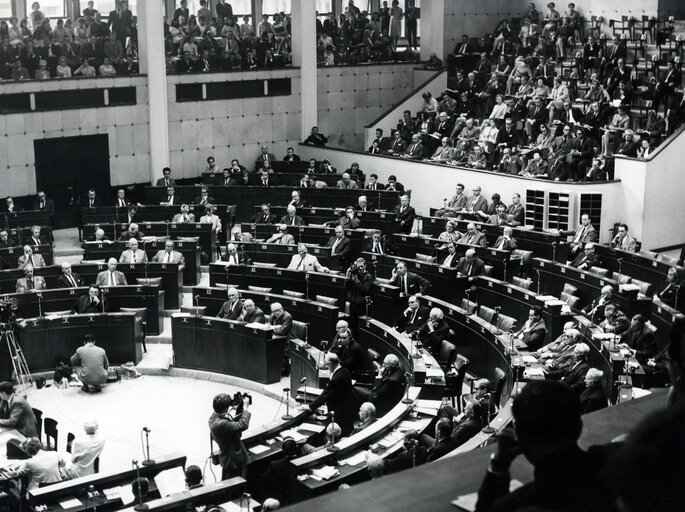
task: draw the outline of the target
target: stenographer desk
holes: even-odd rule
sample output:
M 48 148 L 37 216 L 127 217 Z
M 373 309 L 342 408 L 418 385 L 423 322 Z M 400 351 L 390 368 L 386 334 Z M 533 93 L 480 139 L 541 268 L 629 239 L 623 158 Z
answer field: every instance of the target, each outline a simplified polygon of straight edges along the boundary
M 252 299 L 257 307 L 261 308 L 265 314 L 270 314 L 270 303 L 277 302 L 298 321 L 309 323 L 308 336 L 309 342 L 316 346 L 320 346 L 320 341 L 329 338 L 334 332 L 335 324 L 338 320 L 339 308 L 328 304 L 285 295 L 254 291 L 245 289 L 240 289 L 240 296 L 243 300 Z M 193 294 L 195 305 L 206 307 L 205 316 L 216 316 L 227 299 L 226 288 L 194 287 Z
M 105 313 L 29 318 L 23 320 L 19 332 L 23 352 L 31 372 L 52 371 L 60 361 L 67 362 L 77 349 L 82 346 L 85 335 L 90 334 L 95 335 L 96 343 L 106 351 L 110 364 L 117 365 L 131 361 L 137 364 L 142 359 L 142 344 L 143 338 L 142 323 L 135 313 L 124 312 L 120 313 Z
M 210 266 L 210 286 L 214 287 L 218 284 L 230 284 L 240 289 L 248 289 L 249 285 L 270 288 L 273 293 L 282 293 L 284 289 L 306 294 L 304 299 L 313 300 L 318 295 L 336 299 L 338 307 L 343 310 L 346 300 L 345 279 L 344 275 L 330 273 L 306 272 L 276 268 L 245 265 L 228 265 L 213 263 Z M 369 308 L 369 315 L 385 322 L 393 322 L 396 315 L 395 309 L 399 300 L 399 289 L 395 286 L 383 283 L 377 282 L 373 285 L 371 295 L 373 301 Z
M 159 335 L 162 329 L 164 312 L 163 308 L 164 294 L 158 285 L 128 285 L 113 287 L 101 287 L 104 298 L 106 312 L 118 312 L 122 307 L 146 309 L 146 334 Z M 10 298 L 16 302 L 18 307 L 17 316 L 21 318 L 30 318 L 43 316 L 53 312 L 70 310 L 79 297 L 88 294 L 88 286 L 79 288 L 63 288 L 43 290 L 38 292 L 6 294 L 2 297 Z
M 640 298 L 635 290 L 627 292 L 621 289 L 618 282 L 612 279 L 604 278 L 589 271 L 580 270 L 570 265 L 552 262 L 541 258 L 532 258 L 533 287 L 539 291 L 559 297 L 565 282 L 577 287 L 577 295 L 580 299 L 580 307 L 590 304 L 594 299 L 599 298 L 602 286 L 609 285 L 613 287 L 615 300 L 620 310 L 630 318 L 637 313 L 643 314 L 645 318 L 649 318 L 651 314 L 651 298 Z
M 199 238 L 199 244 L 203 251 L 212 259 L 217 253 L 217 237 L 211 224 L 197 222 L 193 223 L 151 222 L 139 222 L 139 230 L 144 236 L 165 237 L 174 240 L 192 241 L 192 239 Z M 87 224 L 83 226 L 84 236 L 87 239 L 94 236 L 95 231 L 99 228 L 103 229 L 108 238 L 118 240 L 120 236 L 128 230 L 128 224 L 124 223 L 120 224 L 106 224 Z M 139 241 L 139 248 L 142 248 L 143 243 Z
M 265 384 L 280 382 L 285 346 L 285 337 L 276 336 L 269 330 L 262 330 L 245 323 L 211 317 L 177 313 L 172 316 L 172 345 L 174 353 L 174 366 L 184 368 L 222 373 L 248 379 Z
M 124 471 L 94 474 L 61 482 L 33 490 L 28 493 L 29 505 L 32 511 L 37 512 L 45 505 L 52 512 L 86 512 L 96 506 L 98 511 L 108 512 L 123 509 L 123 503 L 119 497 L 108 500 L 102 491 L 123 486 L 130 486 L 131 482 L 137 477 L 136 469 L 128 469 Z M 176 467 L 184 468 L 186 463 L 186 456 L 176 453 L 156 458 L 154 465 L 139 467 L 139 476 L 149 478 L 154 488 L 154 477 L 162 471 Z M 60 503 L 70 499 L 78 499 L 83 505 L 79 507 L 64 509 Z M 88 498 L 88 509 L 85 505 L 86 492 L 91 485 L 100 495 L 94 500 Z
M 215 198 L 218 203 L 236 205 L 236 220 L 245 221 L 252 217 L 254 213 L 254 204 L 286 205 L 290 203 L 292 190 L 298 190 L 302 198 L 306 200 L 310 206 L 337 207 L 343 207 L 356 204 L 359 196 L 364 195 L 364 191 L 357 189 L 338 189 L 330 187 L 313 189 L 309 194 L 309 189 L 286 186 L 265 187 L 255 186 L 243 186 L 225 187 L 209 186 L 209 195 Z M 376 191 L 373 198 L 380 201 L 379 209 L 391 210 L 399 204 L 400 193 L 393 191 Z M 157 204 L 166 200 L 166 189 L 162 187 L 145 187 L 145 204 Z M 200 186 L 176 186 L 175 193 L 182 198 L 194 198 L 200 194 Z
M 199 238 L 195 237 L 195 240 L 177 240 L 175 243 L 175 251 L 179 252 L 183 255 L 185 267 L 183 270 L 183 284 L 188 285 L 194 285 L 199 282 L 201 273 L 200 268 L 200 253 Z M 111 242 L 86 242 L 83 244 L 84 250 L 84 260 L 107 260 L 112 257 L 118 260 L 124 250 L 128 249 L 128 242 L 120 241 L 115 241 Z M 148 241 L 144 245 L 144 249 L 150 261 L 156 255 L 158 251 L 165 249 L 165 240 Z

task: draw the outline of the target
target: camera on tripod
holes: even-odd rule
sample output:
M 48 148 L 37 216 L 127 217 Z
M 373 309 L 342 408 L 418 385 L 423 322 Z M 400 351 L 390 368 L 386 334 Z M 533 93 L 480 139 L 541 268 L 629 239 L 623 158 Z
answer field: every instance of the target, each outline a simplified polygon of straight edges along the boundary
M 15 312 L 18 307 L 16 301 L 11 299 L 0 299 L 0 328 L 9 328 L 13 327 L 16 321 L 16 317 Z

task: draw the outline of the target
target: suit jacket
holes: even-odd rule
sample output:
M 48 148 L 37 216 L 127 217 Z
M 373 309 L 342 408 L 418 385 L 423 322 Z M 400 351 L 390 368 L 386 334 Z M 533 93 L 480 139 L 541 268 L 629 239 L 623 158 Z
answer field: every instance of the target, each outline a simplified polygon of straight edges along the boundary
M 607 396 L 601 383 L 596 383 L 585 389 L 580 396 L 581 409 L 581 413 L 585 414 L 608 407 L 608 401 Z
M 102 301 L 101 301 L 96 304 L 91 304 L 89 295 L 84 295 L 76 299 L 73 304 L 71 308 L 71 312 L 77 314 L 84 314 L 99 313 L 103 312 Z
M 510 224 L 514 226 L 521 225 L 524 221 L 525 211 L 524 207 L 522 203 L 512 204 L 507 208 L 507 214 L 512 216 L 513 218 Z
M 297 255 L 293 255 L 290 263 L 287 268 L 290 270 L 298 270 L 310 272 L 312 271 L 321 272 L 325 272 L 327 268 L 320 264 L 317 257 L 307 253 L 303 260 L 300 255 L 296 254 Z
M 285 224 L 290 226 L 294 225 L 295 226 L 301 226 L 305 224 L 303 220 L 300 216 L 296 215 L 292 218 L 288 215 L 284 215 L 280 220 L 279 223 L 281 224 Z
M 466 232 L 459 238 L 459 243 L 464 244 L 485 247 L 487 246 L 487 240 L 486 235 L 479 231 L 477 231 L 473 234 Z
M 43 290 L 47 289 L 46 283 L 43 277 L 34 275 L 33 278 L 33 287 L 29 288 L 26 277 L 17 279 L 16 286 L 17 291 L 20 287 L 24 287 L 27 291 L 34 290 Z
M 329 350 L 340 357 L 340 365 L 348 370 L 352 373 L 368 371 L 370 369 L 369 360 L 367 353 L 356 340 L 352 339 L 347 347 L 340 344 L 334 346 Z
M 460 259 L 457 268 L 458 273 L 468 277 L 473 277 L 481 275 L 484 271 L 484 262 L 479 257 L 475 257 L 471 265 L 470 272 L 469 269 L 469 265 L 467 261 L 465 256 Z
M 293 323 L 293 318 L 291 314 L 286 311 L 284 311 L 282 316 L 280 320 L 275 319 L 272 314 L 268 323 L 273 326 L 274 326 L 273 331 L 274 335 L 286 337 L 287 340 L 294 338 Z
M 265 217 L 262 213 L 263 212 L 258 213 L 252 217 L 252 223 L 262 223 L 273 224 L 276 222 L 277 218 L 274 214 L 270 213 L 269 215 Z
M 248 264 L 248 262 L 243 252 L 238 250 L 237 255 L 238 263 L 236 263 L 240 265 L 244 265 Z M 227 253 L 222 255 L 221 260 L 224 261 L 229 262 L 230 260 L 230 255 Z M 237 264 L 235 263 L 231 262 L 233 263 L 231 264 Z
M 180 266 L 184 266 L 185 262 L 184 257 L 180 252 L 173 250 L 169 257 L 169 263 L 176 263 Z M 165 262 L 166 250 L 160 250 L 153 256 L 152 261 L 155 262 Z
M 36 238 L 32 236 L 29 237 L 28 237 L 24 240 L 23 245 L 35 246 L 47 244 L 48 242 L 45 236 L 40 236 Z
M 254 310 L 250 313 L 245 315 L 241 312 L 241 314 L 238 319 L 247 323 L 266 323 L 266 319 L 264 314 L 262 310 L 255 306 Z
M 109 286 L 109 270 L 106 270 L 98 273 L 96 280 L 96 284 L 100 286 Z M 115 286 L 127 285 L 127 281 L 125 276 L 122 271 L 114 270 L 114 276 Z
M 598 239 L 597 233 L 595 229 L 592 225 L 588 224 L 587 226 L 579 225 L 575 231 L 571 232 L 574 235 L 573 242 L 582 246 L 587 243 L 595 243 Z
M 657 351 L 657 347 L 654 334 L 650 329 L 645 326 L 641 330 L 637 331 L 631 328 L 624 332 L 622 336 L 622 342 L 627 343 L 630 348 L 636 351 L 635 356 L 638 361 L 642 364 L 646 364 L 647 360 L 655 356 Z
M 277 160 L 274 154 L 270 152 L 267 152 L 267 160 L 272 162 Z M 256 160 L 258 162 L 262 162 L 266 159 L 264 159 L 264 154 L 260 152 L 260 153 Z
M 343 367 L 339 367 L 331 376 L 328 383 L 319 397 L 309 404 L 310 410 L 315 411 L 321 406 L 326 403 L 328 410 L 335 413 L 335 422 L 339 424 L 341 428 L 343 437 L 349 435 L 353 429 L 353 424 L 358 410 L 349 370 Z
M 599 266 L 599 256 L 595 253 L 587 257 L 584 252 L 580 252 L 576 257 L 572 263 L 572 266 L 578 268 L 584 264 L 584 270 L 590 270 L 594 266 Z
M 183 216 L 182 212 L 177 214 L 175 214 L 172 220 L 173 223 L 184 223 Z M 195 221 L 195 216 L 193 213 L 190 213 L 186 214 L 186 216 L 187 220 L 184 222 L 189 223 L 194 223 Z
M 45 200 L 45 204 L 42 210 L 47 211 L 51 217 L 54 216 L 55 212 L 55 207 L 54 202 L 52 199 L 46 198 Z M 40 205 L 40 201 L 35 201 L 32 206 L 33 210 L 41 210 Z
M 70 361 L 73 366 L 81 366 L 77 373 L 79 377 L 85 384 L 92 385 L 99 385 L 103 384 L 107 381 L 109 364 L 105 350 L 101 347 L 94 345 L 85 345 L 78 348 Z M 80 297 L 87 299 L 89 297 Z
M 453 450 L 458 446 L 455 441 L 451 437 L 439 441 L 432 447 L 428 449 L 428 453 L 427 462 L 431 462 L 436 460 L 445 455 Z
M 390 281 L 390 284 L 400 287 L 400 292 L 408 296 L 419 293 L 424 294 L 431 286 L 430 282 L 421 276 L 417 274 L 407 271 L 406 276 L 406 290 L 402 278 L 398 273 L 394 275 Z
M 517 240 L 511 237 L 506 241 L 504 236 L 499 236 L 492 248 L 499 248 L 501 243 L 505 244 L 501 247 L 502 250 L 514 251 L 518 245 Z
M 390 241 L 382 239 L 379 243 L 382 254 L 388 254 L 392 255 L 397 253 L 397 249 Z M 363 251 L 367 252 L 378 253 L 374 249 L 373 239 L 369 238 L 371 239 L 366 240 L 363 247 Z
M 193 201 L 193 204 L 197 205 L 201 205 L 203 200 L 202 196 L 196 196 Z M 207 196 L 205 203 L 206 204 L 215 204 L 215 198 L 211 197 L 212 196 Z
M 374 183 L 376 184 L 370 184 L 366 185 L 365 189 L 370 190 L 385 190 L 385 185 L 379 182 Z
M 62 274 L 57 280 L 58 286 L 60 288 L 70 288 L 74 287 L 71 282 L 67 279 L 66 275 Z M 79 275 L 72 272 L 71 276 L 75 282 L 77 287 L 83 286 L 83 282 Z
M 467 210 L 476 212 L 481 211 L 485 212 L 488 208 L 487 199 L 483 195 L 479 195 L 477 198 L 473 197 L 469 197 L 466 203 L 465 208 Z
M 251 416 L 250 412 L 244 410 L 237 421 L 233 421 L 222 415 L 220 415 L 215 412 L 210 416 L 208 423 L 211 436 L 217 444 L 219 448 L 219 458 L 221 466 L 226 470 L 234 471 L 245 467 L 249 460 L 249 455 L 241 440 L 242 432 L 246 430 L 249 426 Z
M 429 308 L 425 306 L 420 306 L 416 311 L 407 314 L 405 310 L 398 319 L 395 324 L 396 328 L 399 332 L 404 332 L 408 334 L 421 328 L 429 318 Z
M 399 366 L 388 371 L 384 370 L 379 381 L 375 383 L 371 390 L 372 394 L 372 401 L 377 409 L 377 415 L 380 416 L 392 409 L 398 403 L 405 391 L 406 381 L 403 368 Z
M 427 320 L 421 328 L 417 331 L 417 337 L 430 352 L 434 354 L 438 354 L 442 341 L 446 339 L 449 334 L 450 329 L 444 317 L 432 331 L 430 327 L 430 320 Z
M 45 262 L 41 254 L 32 254 L 34 268 L 42 267 L 46 266 Z M 23 255 L 17 259 L 18 264 L 18 268 L 24 268 L 28 263 L 30 266 L 30 260 Z
M 285 233 L 276 233 L 265 242 L 272 243 L 284 245 L 295 245 L 295 240 L 292 234 Z
M 27 438 L 32 437 L 37 437 L 37 422 L 32 409 L 23 397 L 14 392 L 9 402 L 3 401 L 0 407 L 0 426 L 15 429 Z
M 398 228 L 399 232 L 404 233 L 410 233 L 411 231 L 416 214 L 415 210 L 412 206 L 408 206 L 403 211 L 400 205 L 399 205 L 394 208 L 392 212 L 395 216 L 396 221 L 399 225 Z
M 239 298 L 232 307 L 228 300 L 224 302 L 220 310 L 215 317 L 231 320 L 237 320 L 242 312 L 243 306 L 243 301 Z
M 171 186 L 175 186 L 176 184 L 175 180 L 171 178 L 168 179 L 168 184 L 165 180 L 165 178 L 158 178 L 156 182 L 155 186 L 160 187 Z
M 462 421 L 456 425 L 452 433 L 451 438 L 455 443 L 457 447 L 460 446 L 466 442 L 481 431 L 483 427 L 483 423 L 480 417 L 474 417 Z
M 547 375 L 548 378 L 557 379 L 566 383 L 579 397 L 585 389 L 585 384 L 584 379 L 590 367 L 587 361 L 581 361 L 573 364 L 569 369 L 565 370 L 550 371 Z
M 122 253 L 119 260 L 120 263 L 134 263 L 134 251 L 130 249 L 125 249 Z M 135 252 L 135 263 L 143 262 L 148 262 L 147 254 L 141 249 L 137 249 Z
M 419 159 L 423 157 L 423 153 L 424 149 L 423 144 L 419 143 L 412 143 L 408 145 L 404 154 L 414 159 Z
M 332 252 L 332 256 L 337 256 L 341 267 L 343 267 L 348 263 L 348 259 L 352 252 L 352 245 L 350 239 L 344 236 L 337 245 L 335 251 L 336 252 Z M 333 247 L 336 240 L 336 236 L 332 236 L 329 240 L 327 244 L 328 247 Z

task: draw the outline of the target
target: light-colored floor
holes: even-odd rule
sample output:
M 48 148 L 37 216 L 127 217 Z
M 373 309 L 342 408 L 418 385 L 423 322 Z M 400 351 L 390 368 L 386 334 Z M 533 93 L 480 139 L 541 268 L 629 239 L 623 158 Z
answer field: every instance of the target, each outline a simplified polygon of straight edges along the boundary
M 147 426 L 150 430 L 150 448 L 152 458 L 175 452 L 181 452 L 187 456 L 189 464 L 197 464 L 202 468 L 209 454 L 209 433 L 207 422 L 212 410 L 212 400 L 215 395 L 223 392 L 234 393 L 239 388 L 221 383 L 180 377 L 145 375 L 137 379 L 127 380 L 105 386 L 100 394 L 85 394 L 79 388 L 59 389 L 54 387 L 28 390 L 28 400 L 32 407 L 43 410 L 43 417 L 51 417 L 58 421 L 59 438 L 58 445 L 60 451 L 64 451 L 68 432 L 81 433 L 83 422 L 94 417 L 99 421 L 101 434 L 106 437 L 106 444 L 101 460 L 101 472 L 117 471 L 130 468 L 132 459 L 142 462 L 144 458 L 141 446 L 141 428 Z M 254 428 L 273 420 L 284 412 L 277 400 L 251 391 L 254 401 L 251 424 Z

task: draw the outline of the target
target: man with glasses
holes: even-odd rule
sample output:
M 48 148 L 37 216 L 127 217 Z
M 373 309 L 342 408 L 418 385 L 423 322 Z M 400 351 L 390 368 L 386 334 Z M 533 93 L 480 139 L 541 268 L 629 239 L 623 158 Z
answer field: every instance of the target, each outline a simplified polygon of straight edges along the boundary
M 217 318 L 222 318 L 230 320 L 237 320 L 241 314 L 243 309 L 243 303 L 239 296 L 237 289 L 233 287 L 227 288 L 227 296 L 228 300 L 224 302 L 220 310 L 217 314 Z
M 477 229 L 475 223 L 469 223 L 467 226 L 467 232 L 462 235 L 459 240 L 459 243 L 474 246 L 487 247 L 487 240 L 485 236 L 482 232 Z

